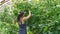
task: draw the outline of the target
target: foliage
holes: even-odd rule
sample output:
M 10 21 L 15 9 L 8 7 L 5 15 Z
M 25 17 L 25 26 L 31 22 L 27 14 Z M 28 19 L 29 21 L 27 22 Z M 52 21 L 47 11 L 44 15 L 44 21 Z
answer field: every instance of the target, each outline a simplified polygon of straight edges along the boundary
M 17 18 L 17 14 L 18 14 L 19 10 L 24 10 L 24 12 L 26 12 L 25 14 L 28 15 L 28 9 L 30 9 L 32 13 L 32 15 L 31 18 L 28 21 L 26 21 L 26 23 L 28 28 L 28 32 L 29 34 L 60 34 L 60 6 L 58 6 L 60 4 L 60 0 L 57 1 L 57 0 L 39 0 L 37 1 L 37 0 L 31 0 L 31 1 L 27 1 L 27 0 L 23 1 L 16 0 L 16 2 L 13 1 L 13 7 L 14 7 L 14 10 L 12 11 L 13 13 L 12 15 L 8 15 L 9 17 L 7 17 L 7 15 L 8 13 L 7 12 L 4 12 L 4 14 L 2 14 L 2 16 L 0 16 L 0 18 L 1 20 L 0 20 L 3 23 L 5 22 L 6 24 L 9 24 L 9 26 L 7 26 L 5 25 L 6 27 L 8 27 L 8 29 L 10 28 L 10 31 L 8 30 L 7 32 L 9 32 L 10 34 L 17 34 L 18 32 L 17 31 L 18 31 L 18 24 L 17 23 L 15 24 L 15 22 L 14 21 L 16 21 L 17 22 L 17 19 L 16 18 Z M 6 28 L 2 26 L 1 28 Z M 4 21 L 4 19 L 6 20 Z M 31 33 L 29 33 L 30 31 Z M 3 16 L 5 16 L 3 17 Z M 5 15 L 6 14 L 6 15 Z M 2 24 L 1 24 L 2 25 Z M 17 25 L 17 26 L 16 25 Z M 3 30 L 3 29 L 2 29 Z

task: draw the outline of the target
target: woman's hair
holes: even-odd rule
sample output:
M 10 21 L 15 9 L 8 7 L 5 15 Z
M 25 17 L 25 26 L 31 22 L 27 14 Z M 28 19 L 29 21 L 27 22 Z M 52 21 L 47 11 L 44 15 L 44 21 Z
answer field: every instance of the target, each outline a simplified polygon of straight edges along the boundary
M 21 17 L 23 17 L 24 13 L 25 12 L 21 11 L 18 13 L 17 21 L 19 22 Z

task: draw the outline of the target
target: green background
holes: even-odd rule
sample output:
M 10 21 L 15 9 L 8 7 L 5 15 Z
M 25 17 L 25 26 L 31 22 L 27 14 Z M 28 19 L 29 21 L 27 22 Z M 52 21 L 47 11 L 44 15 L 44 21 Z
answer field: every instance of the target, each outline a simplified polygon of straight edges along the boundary
M 31 18 L 26 21 L 27 27 L 27 33 L 30 34 L 60 34 L 60 0 L 30 0 L 32 1 L 24 0 L 12 0 L 12 7 L 10 8 L 6 6 L 6 7 L 3 13 L 0 13 L 0 34 L 18 34 L 19 28 L 17 20 L 17 16 L 19 11 L 22 10 L 24 10 L 25 14 L 25 16 L 28 15 L 28 8 L 31 10 L 32 14 Z M 11 12 L 10 10 L 11 8 Z

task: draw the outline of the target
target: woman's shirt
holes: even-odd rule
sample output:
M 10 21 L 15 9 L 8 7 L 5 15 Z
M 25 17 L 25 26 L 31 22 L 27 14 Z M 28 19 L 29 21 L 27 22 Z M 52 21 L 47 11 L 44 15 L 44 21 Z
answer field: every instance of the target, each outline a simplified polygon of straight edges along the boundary
M 24 24 L 19 24 L 19 34 L 27 34 L 26 26 L 25 22 Z
M 26 24 L 25 23 L 23 24 L 19 24 L 19 28 L 22 29 L 26 29 Z

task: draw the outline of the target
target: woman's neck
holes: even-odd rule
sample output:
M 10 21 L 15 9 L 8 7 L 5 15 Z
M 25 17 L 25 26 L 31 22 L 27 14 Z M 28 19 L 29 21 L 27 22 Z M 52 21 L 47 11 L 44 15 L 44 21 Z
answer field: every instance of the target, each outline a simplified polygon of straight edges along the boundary
M 24 22 L 23 18 L 20 18 L 20 23 L 24 24 Z

